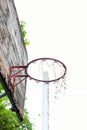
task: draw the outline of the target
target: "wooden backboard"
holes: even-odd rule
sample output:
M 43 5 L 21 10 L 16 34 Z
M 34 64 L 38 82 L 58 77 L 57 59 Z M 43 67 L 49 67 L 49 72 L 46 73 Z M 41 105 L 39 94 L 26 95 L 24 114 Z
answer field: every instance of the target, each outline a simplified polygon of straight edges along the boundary
M 25 100 L 26 86 L 26 80 L 16 87 L 15 87 L 13 91 L 12 86 L 10 81 L 9 78 L 10 71 L 9 73 L 10 66 L 18 66 L 22 65 L 22 66 L 26 65 L 28 60 L 27 53 L 26 49 L 24 45 L 23 40 L 20 29 L 20 26 L 18 18 L 16 9 L 13 0 L 0 0 L 0 82 L 2 83 L 3 87 L 5 90 L 9 99 L 10 99 L 11 103 L 14 108 L 14 109 L 21 120 L 23 119 L 24 104 Z

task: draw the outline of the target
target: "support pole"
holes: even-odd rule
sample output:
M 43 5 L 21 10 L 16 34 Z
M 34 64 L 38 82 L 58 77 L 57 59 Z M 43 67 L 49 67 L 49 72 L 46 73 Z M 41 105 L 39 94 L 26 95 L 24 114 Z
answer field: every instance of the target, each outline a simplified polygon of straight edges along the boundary
M 43 83 L 42 92 L 42 130 L 49 130 L 49 83 Z M 45 71 L 43 73 L 43 79 L 45 80 L 49 80 L 48 73 L 49 72 Z

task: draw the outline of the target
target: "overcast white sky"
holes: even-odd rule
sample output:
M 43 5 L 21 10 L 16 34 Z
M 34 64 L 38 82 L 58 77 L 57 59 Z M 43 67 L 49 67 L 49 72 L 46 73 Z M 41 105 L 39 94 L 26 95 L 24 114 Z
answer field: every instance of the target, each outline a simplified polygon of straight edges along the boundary
M 57 101 L 54 107 L 54 115 L 53 119 L 54 125 L 50 130 L 87 130 L 87 76 L 87 57 L 86 59 L 87 53 L 87 1 L 85 0 L 36 0 L 38 1 L 32 0 L 23 0 L 21 1 L 15 0 L 16 6 L 20 20 L 24 20 L 27 24 L 28 38 L 31 42 L 29 47 L 27 47 L 29 57 L 29 61 L 35 58 L 42 57 L 52 57 L 61 60 L 66 64 L 68 72 L 66 77 L 67 81 L 67 89 L 65 94 L 62 99 Z M 37 113 L 37 117 L 33 117 L 33 118 L 37 118 L 38 122 L 40 121 L 40 120 L 38 116 L 39 112 L 39 107 L 37 112 L 36 108 L 37 110 L 37 105 L 36 103 L 40 104 L 41 103 L 38 98 L 37 100 L 36 98 L 38 93 L 39 88 L 37 87 L 34 92 L 33 90 L 32 96 L 30 93 L 30 91 L 26 90 L 28 91 L 31 96 L 31 98 L 32 102 L 34 102 L 35 106 L 34 108 L 29 107 L 29 108 L 31 112 L 30 116 L 36 109 Z M 39 122 L 35 128 L 35 130 L 40 130 L 40 124 Z M 33 88 L 31 88 L 26 87 L 31 90 Z

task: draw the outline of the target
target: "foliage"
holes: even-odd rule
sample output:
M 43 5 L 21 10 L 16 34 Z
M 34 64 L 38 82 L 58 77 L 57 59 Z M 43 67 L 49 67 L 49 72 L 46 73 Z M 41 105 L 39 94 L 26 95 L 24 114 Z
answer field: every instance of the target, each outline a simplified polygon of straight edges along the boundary
M 27 128 L 28 130 L 32 130 L 32 123 L 28 120 L 29 116 L 28 118 L 28 113 L 26 109 L 25 110 L 24 115 L 24 119 L 21 125 L 22 129 L 20 130 L 23 130 L 23 128 Z
M 26 37 L 27 33 L 25 29 L 26 23 L 24 21 L 20 21 L 20 24 L 22 36 L 24 40 L 24 44 L 25 46 L 30 44 L 30 43 Z
M 0 93 L 2 90 L 2 86 L 0 82 Z
M 28 117 L 29 119 L 27 110 L 25 110 L 24 114 L 24 118 L 23 122 L 20 122 L 18 118 L 17 117 L 16 113 L 12 111 L 8 108 L 7 109 L 5 103 L 4 105 L 4 100 L 8 100 L 5 98 L 1 98 L 0 101 L 0 130 L 32 130 L 32 124 L 29 120 Z
M 7 99 L 1 98 L 0 101 L 0 129 L 3 130 L 12 130 L 12 128 L 13 128 L 17 125 L 19 125 L 19 122 L 16 116 L 15 112 L 10 111 L 12 110 L 7 109 L 4 103 L 5 102 L 3 101 Z M 16 130 L 15 128 L 14 130 Z
M 28 113 L 26 109 L 24 112 L 24 118 L 23 122 L 20 122 L 15 112 L 11 111 L 11 109 L 9 107 L 9 101 L 7 97 L 8 96 L 4 96 L 6 97 L 0 98 L 0 130 L 32 130 L 32 124 L 29 120 Z M 3 91 L 2 85 L 0 83 L 0 90 Z

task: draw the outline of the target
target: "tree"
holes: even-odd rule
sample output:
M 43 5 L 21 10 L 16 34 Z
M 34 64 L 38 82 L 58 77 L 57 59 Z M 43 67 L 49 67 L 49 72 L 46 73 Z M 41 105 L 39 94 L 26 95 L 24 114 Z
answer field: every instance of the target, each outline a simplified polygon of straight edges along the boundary
M 30 43 L 26 37 L 27 33 L 25 29 L 25 27 L 26 23 L 24 21 L 20 21 L 20 25 L 22 36 L 24 40 L 24 45 L 26 46 L 30 44 Z
M 20 122 L 18 118 L 17 117 L 16 113 L 12 111 L 11 110 L 9 107 L 10 102 L 9 101 L 7 97 L 8 96 L 4 96 L 6 97 L 0 98 L 0 130 L 32 130 L 32 124 L 29 120 L 28 113 L 26 109 L 24 112 L 24 118 L 23 122 Z M 0 84 L 0 91 L 3 90 Z

